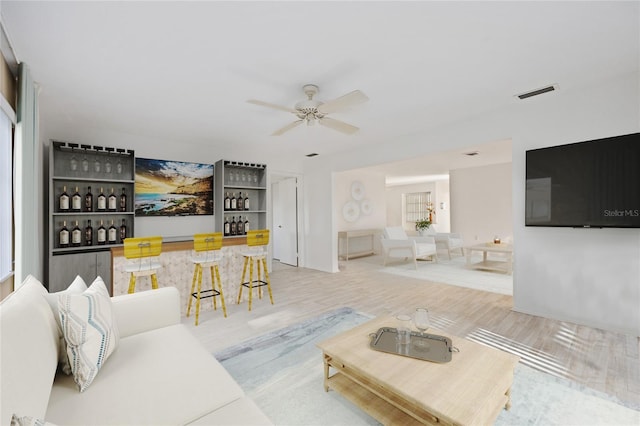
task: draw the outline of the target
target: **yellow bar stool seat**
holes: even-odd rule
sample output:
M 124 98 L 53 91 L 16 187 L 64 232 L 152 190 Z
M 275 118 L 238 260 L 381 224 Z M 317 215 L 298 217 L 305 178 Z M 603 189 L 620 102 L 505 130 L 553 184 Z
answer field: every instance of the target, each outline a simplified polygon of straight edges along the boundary
M 259 298 L 262 299 L 262 287 L 267 286 L 270 299 L 272 305 L 274 304 L 268 271 L 266 262 L 267 252 L 267 246 L 269 242 L 269 229 L 251 230 L 247 232 L 247 242 L 248 248 L 240 253 L 244 258 L 244 264 L 237 302 L 239 305 L 242 295 L 243 287 L 247 287 L 249 291 L 248 302 L 248 310 L 251 311 L 252 303 L 253 288 L 257 287 L 259 291 Z M 257 276 L 255 281 L 253 274 L 255 262 L 257 269 Z M 245 277 L 249 265 L 249 281 L 245 282 Z M 264 279 L 261 279 L 261 268 L 263 272 Z
M 130 278 L 128 292 L 130 294 L 135 292 L 135 288 L 136 278 L 140 276 L 150 276 L 153 290 L 158 288 L 156 272 L 163 267 L 158 259 L 162 249 L 162 236 L 152 236 L 150 237 L 125 238 L 124 243 L 124 255 L 127 260 L 124 268 L 125 272 L 130 273 Z
M 217 233 L 194 234 L 194 254 L 191 259 L 195 266 L 191 289 L 191 295 L 189 299 L 187 311 L 187 317 L 189 317 L 192 304 L 192 298 L 196 298 L 196 305 L 195 326 L 199 324 L 200 303 L 201 299 L 211 297 L 214 310 L 217 310 L 216 296 L 220 296 L 221 305 L 224 313 L 224 317 L 227 317 L 226 307 L 224 299 L 222 284 L 219 271 L 219 263 L 223 257 L 221 250 L 223 239 L 223 234 L 219 232 Z M 209 268 L 211 276 L 211 289 L 206 290 L 202 290 L 202 280 L 203 268 Z

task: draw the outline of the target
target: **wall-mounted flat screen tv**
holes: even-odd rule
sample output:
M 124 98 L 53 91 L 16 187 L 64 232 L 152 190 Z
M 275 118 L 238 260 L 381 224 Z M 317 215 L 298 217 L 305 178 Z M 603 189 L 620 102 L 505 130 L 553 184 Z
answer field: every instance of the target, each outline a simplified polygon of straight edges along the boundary
M 525 226 L 640 228 L 640 133 L 625 135 L 526 151 L 526 193 Z

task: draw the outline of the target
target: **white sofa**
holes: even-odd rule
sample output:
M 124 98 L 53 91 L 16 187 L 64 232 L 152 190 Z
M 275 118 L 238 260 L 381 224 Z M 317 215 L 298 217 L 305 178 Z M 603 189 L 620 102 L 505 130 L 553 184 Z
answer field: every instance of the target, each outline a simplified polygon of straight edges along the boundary
M 59 329 L 52 310 L 45 298 L 47 290 L 30 275 L 22 285 L 0 304 L 0 425 L 9 425 L 14 414 L 19 417 L 28 416 L 59 425 L 180 425 L 184 424 L 213 425 L 253 425 L 272 424 L 221 365 L 192 335 L 180 322 L 180 298 L 177 289 L 170 287 L 111 298 L 113 312 L 120 335 L 117 348 L 104 363 L 88 388 L 80 393 L 73 377 L 58 371 Z

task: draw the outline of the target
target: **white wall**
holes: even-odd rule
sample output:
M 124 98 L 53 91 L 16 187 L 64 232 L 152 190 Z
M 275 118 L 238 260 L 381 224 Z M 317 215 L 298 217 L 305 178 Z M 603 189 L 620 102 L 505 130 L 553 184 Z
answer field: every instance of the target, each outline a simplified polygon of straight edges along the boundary
M 491 241 L 497 236 L 503 241 L 512 241 L 513 237 L 512 204 L 512 170 L 511 163 L 488 166 L 453 170 L 450 173 L 451 209 L 451 221 L 453 230 L 461 235 L 467 245 Z
M 448 212 L 441 212 L 438 201 L 441 197 L 438 193 L 438 186 L 436 182 L 425 182 L 415 184 L 390 186 L 386 188 L 387 218 L 386 226 L 403 226 L 406 232 L 411 232 L 415 231 L 413 222 L 408 223 L 404 220 L 405 216 L 405 204 L 404 194 L 420 192 L 431 192 L 432 200 L 436 209 L 436 213 L 435 222 L 437 225 L 438 232 L 448 232 L 444 229 L 448 227 Z
M 385 175 L 381 174 L 356 170 L 354 171 L 335 173 L 334 205 L 338 213 L 336 219 L 337 232 L 342 231 L 373 229 L 382 230 L 386 223 Z M 342 210 L 345 204 L 352 201 L 360 206 L 363 200 L 368 200 L 371 210 L 370 214 L 366 214 L 362 211 L 357 219 L 353 223 L 345 220 Z M 367 250 L 372 246 L 368 237 L 350 239 L 349 248 L 350 253 Z M 355 200 L 352 195 L 351 190 L 353 182 L 360 182 L 364 189 L 364 197 L 362 201 Z M 373 243 L 375 252 L 380 252 L 379 235 L 375 235 Z M 345 241 L 340 241 L 340 254 L 345 253 Z
M 640 75 L 636 73 L 583 90 L 570 93 L 548 102 L 529 103 L 519 118 L 519 125 L 514 129 L 513 150 L 514 237 L 516 243 L 514 281 L 514 309 L 520 311 L 640 336 L 640 229 L 585 229 L 524 227 L 524 212 L 525 150 L 630 133 L 640 132 Z
M 313 209 L 307 211 L 309 222 L 323 223 L 325 230 L 335 231 L 333 223 L 328 223 L 326 208 L 333 203 L 331 172 L 353 169 L 409 157 L 460 148 L 478 143 L 511 138 L 513 154 L 512 171 L 512 203 L 515 252 L 514 277 L 514 309 L 522 312 L 640 335 L 640 229 L 585 229 L 528 228 L 524 226 L 525 150 L 534 148 L 580 141 L 640 131 L 640 73 L 636 72 L 612 80 L 595 83 L 591 86 L 570 88 L 568 84 L 556 92 L 522 101 L 515 99 L 509 109 L 494 111 L 454 125 L 430 130 L 419 138 L 399 138 L 392 143 L 369 149 L 364 156 L 362 152 L 325 157 L 316 163 L 304 165 L 311 171 L 307 184 L 317 196 L 312 203 Z M 308 240 L 308 246 L 313 247 L 314 267 L 331 272 L 337 255 L 332 239 L 334 234 L 315 230 L 313 238 Z M 333 206 L 334 215 L 338 206 Z

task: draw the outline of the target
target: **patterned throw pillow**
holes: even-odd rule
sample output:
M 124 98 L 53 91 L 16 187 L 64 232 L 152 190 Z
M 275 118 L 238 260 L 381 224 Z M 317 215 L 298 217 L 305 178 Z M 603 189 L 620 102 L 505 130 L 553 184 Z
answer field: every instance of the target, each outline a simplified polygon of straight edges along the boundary
M 68 356 L 74 380 L 79 387 L 80 392 L 85 391 L 95 378 L 98 372 L 106 360 L 117 347 L 119 339 L 119 333 L 112 309 L 111 300 L 103 280 L 99 276 L 85 292 L 79 295 L 69 294 L 64 294 L 59 297 L 58 306 L 62 328 L 66 344 Z
M 24 416 L 20 417 L 13 413 L 10 425 L 13 426 L 55 426 L 54 424 L 35 418 L 28 416 Z
M 58 345 L 58 357 L 59 367 L 65 374 L 69 375 L 71 374 L 71 370 L 66 350 L 66 345 L 62 331 L 58 307 L 58 300 L 60 295 L 65 294 L 80 294 L 87 290 L 86 284 L 82 278 L 78 275 L 66 290 L 59 292 L 46 294 L 45 297 L 52 310 L 57 323 L 59 340 Z

